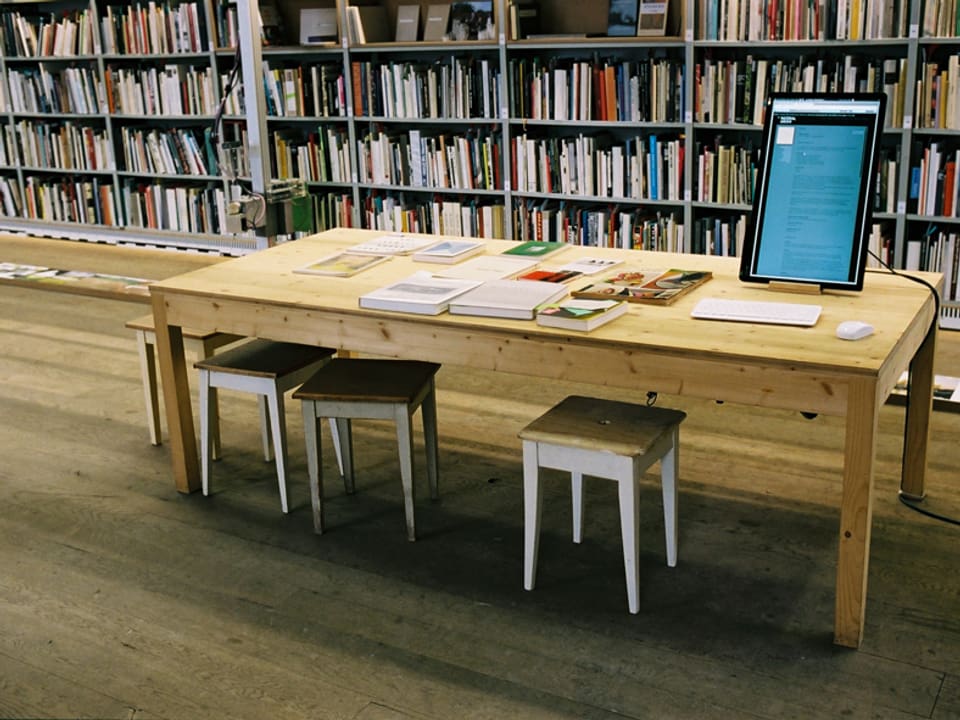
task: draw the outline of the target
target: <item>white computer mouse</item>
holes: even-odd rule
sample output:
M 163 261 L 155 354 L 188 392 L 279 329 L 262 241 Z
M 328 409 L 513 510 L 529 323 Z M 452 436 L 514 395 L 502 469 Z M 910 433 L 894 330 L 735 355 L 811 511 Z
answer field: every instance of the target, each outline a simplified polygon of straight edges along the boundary
M 865 322 L 853 320 L 842 321 L 837 327 L 836 332 L 837 337 L 847 340 L 858 340 L 873 334 L 874 330 L 873 326 Z

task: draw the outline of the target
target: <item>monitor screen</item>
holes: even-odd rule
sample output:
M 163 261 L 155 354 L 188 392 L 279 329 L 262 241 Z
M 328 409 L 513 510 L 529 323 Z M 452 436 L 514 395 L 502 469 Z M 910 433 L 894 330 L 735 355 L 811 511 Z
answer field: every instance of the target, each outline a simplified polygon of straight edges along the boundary
M 879 143 L 884 119 L 885 95 L 877 94 L 771 94 L 766 110 L 761 161 L 748 232 L 741 259 L 740 278 L 744 281 L 818 284 L 823 288 L 862 290 L 871 221 L 871 206 Z

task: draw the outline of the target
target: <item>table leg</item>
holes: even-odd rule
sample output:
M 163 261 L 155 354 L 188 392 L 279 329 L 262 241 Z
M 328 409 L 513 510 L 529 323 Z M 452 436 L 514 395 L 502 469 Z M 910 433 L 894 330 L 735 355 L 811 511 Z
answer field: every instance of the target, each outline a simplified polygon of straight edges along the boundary
M 927 463 L 928 435 L 932 409 L 934 378 L 934 361 L 936 341 L 936 330 L 934 326 L 928 333 L 910 364 L 910 378 L 905 423 L 903 460 L 900 493 L 909 499 L 920 500 L 925 496 L 925 474 Z
M 195 434 L 188 379 L 184 354 L 182 331 L 179 326 L 168 325 L 163 293 L 153 292 L 152 297 L 157 352 L 166 412 L 175 485 L 179 492 L 187 493 L 200 489 L 200 477 Z
M 868 574 L 874 481 L 874 472 L 880 403 L 876 396 L 876 384 L 871 382 L 851 383 L 846 421 L 844 466 L 840 520 L 840 531 L 836 586 L 834 643 L 855 648 L 862 642 Z

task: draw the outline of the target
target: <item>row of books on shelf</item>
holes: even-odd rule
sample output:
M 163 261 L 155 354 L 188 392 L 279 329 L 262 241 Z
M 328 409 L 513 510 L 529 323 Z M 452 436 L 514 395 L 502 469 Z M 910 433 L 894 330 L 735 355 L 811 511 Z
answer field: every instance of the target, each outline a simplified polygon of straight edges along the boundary
M 274 131 L 271 135 L 273 150 L 271 161 L 271 167 L 274 177 L 281 179 L 299 179 L 310 182 L 350 183 L 353 176 L 348 134 L 345 128 L 322 127 L 316 132 L 307 133 L 305 137 L 299 132 Z
M 0 210 L 8 217 L 77 224 L 170 231 L 185 233 L 226 234 L 226 203 L 229 198 L 221 187 L 195 187 L 146 184 L 138 180 L 126 180 L 118 186 L 98 179 L 70 180 L 27 178 L 22 189 L 14 179 L 0 177 Z
M 206 52 L 209 46 L 202 3 L 185 1 L 181 2 L 147 2 L 121 6 L 108 5 L 101 20 L 103 51 L 108 54 L 166 54 Z
M 960 233 L 953 231 L 936 231 L 921 237 L 912 237 L 907 240 L 904 263 L 905 270 L 918 270 L 943 273 L 944 278 L 942 299 L 946 301 L 960 301 L 960 290 L 957 285 L 960 278 Z
M 510 116 L 537 120 L 572 121 L 683 122 L 685 114 L 685 65 L 681 60 L 653 59 L 623 61 L 594 59 L 582 60 L 552 57 L 544 61 L 538 56 L 511 59 L 508 66 L 511 85 L 515 90 L 511 95 Z
M 29 120 L 19 120 L 12 126 L 4 125 L 3 142 L 0 146 L 0 164 L 10 166 L 88 171 L 112 170 L 116 168 L 112 145 L 105 130 L 77 124 L 71 121 L 59 123 L 48 123 Z
M 386 196 L 379 194 L 370 194 L 365 199 L 362 219 L 364 228 L 393 232 L 420 233 L 479 238 L 506 238 L 505 212 L 503 203 L 490 202 L 462 201 L 451 198 L 438 197 L 428 201 L 420 200 L 408 200 L 403 197 Z
M 201 5 L 196 2 L 165 3 L 150 2 L 127 5 L 106 5 L 99 20 L 89 8 L 56 12 L 0 11 L 0 43 L 7 57 L 58 57 L 107 54 L 165 54 L 206 52 L 208 43 Z
M 0 109 L 16 113 L 85 114 L 105 113 L 108 109 L 105 90 L 98 72 L 94 67 L 71 67 L 51 71 L 45 63 L 39 63 L 37 67 L 7 70 L 8 96 L 3 90 L 5 84 L 0 81 Z
M 889 0 L 753 0 L 696 0 L 696 38 L 704 40 L 717 40 L 730 42 L 780 40 L 861 40 L 906 37 L 909 19 L 909 3 Z M 929 5 L 941 0 L 929 0 Z
M 220 103 L 220 97 L 214 85 L 213 69 L 209 67 L 196 68 L 181 64 L 168 64 L 161 68 L 149 66 L 142 68 L 130 68 L 107 66 L 104 76 L 104 88 L 107 108 L 110 113 L 146 116 L 214 115 Z M 221 87 L 225 85 L 226 75 L 221 76 Z M 233 99 L 242 109 L 242 99 Z M 234 94 L 242 92 L 238 87 Z
M 23 13 L 7 11 L 0 14 L 0 42 L 7 57 L 59 57 L 100 53 L 100 31 L 89 9 L 60 12 L 39 12 L 31 17 Z
M 749 144 L 742 146 L 725 145 L 717 143 L 711 146 L 697 143 L 697 172 L 693 195 L 698 202 L 751 205 L 759 166 L 758 151 Z
M 661 138 L 654 134 L 643 137 L 626 138 L 621 144 L 593 136 L 580 135 L 569 138 L 532 138 L 525 133 L 511 139 L 512 187 L 519 192 L 554 193 L 595 197 L 629 198 L 639 200 L 680 200 L 683 196 L 683 169 L 684 147 L 682 140 Z
M 499 133 L 481 130 L 458 136 L 429 135 L 416 130 L 390 135 L 380 132 L 371 132 L 357 141 L 359 183 L 398 185 L 410 187 L 495 190 L 503 188 L 501 173 L 501 141 Z
M 309 66 L 273 67 L 265 60 L 262 64 L 264 79 L 266 111 L 269 116 L 280 117 L 345 117 L 347 113 L 347 90 L 341 67 L 329 63 Z
M 529 201 L 515 203 L 513 210 L 513 238 L 525 241 L 561 242 L 573 245 L 629 249 L 642 249 L 672 252 L 684 252 L 684 226 L 674 213 L 653 213 L 638 208 L 604 207 L 588 207 L 562 201 Z
M 955 3 L 950 0 L 926 0 L 923 5 L 923 13 L 920 31 L 923 37 L 960 37 L 960 14 Z
M 932 141 L 924 147 L 917 143 L 913 149 L 909 194 L 909 205 L 917 214 L 931 216 L 960 217 L 960 188 L 957 179 L 957 168 L 960 161 L 960 150 L 947 149 L 941 141 Z
M 905 58 L 867 58 L 848 54 L 840 58 L 806 57 L 773 60 L 749 55 L 745 59 L 727 60 L 705 59 L 694 67 L 694 114 L 697 122 L 762 124 L 765 105 L 769 92 L 881 92 L 887 95 L 885 127 L 903 127 L 905 93 L 907 85 Z
M 121 130 L 124 164 L 126 171 L 147 174 L 189 175 L 204 176 L 218 174 L 218 165 L 210 128 L 203 130 L 179 129 L 171 130 L 143 129 L 124 126 Z
M 488 58 L 456 55 L 431 61 L 374 63 L 370 61 L 353 61 L 351 65 L 354 114 L 358 115 L 402 119 L 444 118 L 449 119 L 497 119 L 501 108 L 506 106 L 505 89 L 502 83 L 498 62 Z
M 960 129 L 960 55 L 954 54 L 948 57 L 945 62 L 924 62 L 918 72 L 920 78 L 917 84 L 915 100 L 914 126 L 918 128 L 953 129 Z

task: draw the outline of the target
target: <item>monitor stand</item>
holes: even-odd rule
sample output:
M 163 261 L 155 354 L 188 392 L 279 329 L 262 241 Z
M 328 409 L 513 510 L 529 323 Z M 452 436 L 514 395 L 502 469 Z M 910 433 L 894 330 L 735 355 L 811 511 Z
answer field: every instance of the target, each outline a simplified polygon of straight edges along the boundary
M 782 281 L 770 281 L 767 286 L 767 290 L 782 292 L 788 292 L 812 295 L 818 295 L 822 294 L 822 289 L 819 284 Z

